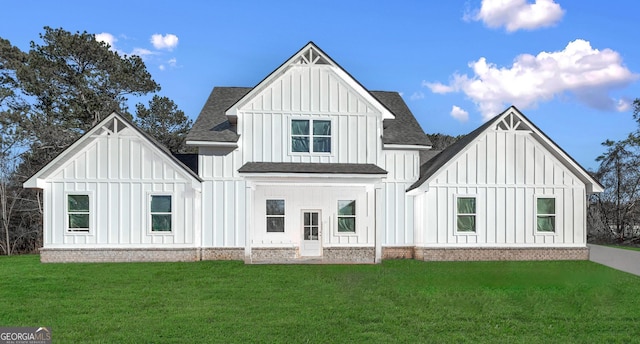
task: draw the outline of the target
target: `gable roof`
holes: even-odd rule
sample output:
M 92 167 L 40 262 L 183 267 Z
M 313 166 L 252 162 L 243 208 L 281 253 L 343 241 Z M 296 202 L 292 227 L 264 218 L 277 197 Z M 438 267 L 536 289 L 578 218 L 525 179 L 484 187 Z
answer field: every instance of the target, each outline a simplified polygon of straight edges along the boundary
M 183 163 L 166 148 L 151 136 L 137 127 L 136 125 L 123 116 L 116 112 L 114 112 L 102 120 L 80 137 L 73 143 L 35 173 L 23 183 L 23 188 L 42 188 L 38 180 L 49 175 L 49 174 L 65 164 L 67 158 L 73 156 L 84 148 L 84 143 L 99 130 L 106 127 L 115 119 L 124 124 L 133 130 L 149 143 L 162 154 L 190 176 L 197 182 L 202 182 L 197 173 L 192 170 Z
M 602 192 L 604 187 L 595 179 L 578 163 L 559 146 L 545 134 L 522 113 L 513 105 L 500 114 L 494 117 L 475 130 L 460 139 L 433 157 L 427 157 L 427 161 L 422 162 L 420 178 L 406 191 L 410 191 L 418 188 L 433 177 L 436 173 L 445 168 L 461 154 L 484 133 L 491 128 L 496 128 L 502 120 L 510 114 L 516 114 L 532 132 L 537 139 L 549 150 L 582 181 L 587 184 L 589 192 Z
M 376 100 L 362 84 L 351 75 L 313 42 L 309 42 L 268 75 L 261 81 L 249 92 L 241 98 L 228 109 L 226 113 L 230 116 L 235 116 L 235 110 L 239 108 L 252 99 L 254 95 L 260 92 L 280 76 L 286 72 L 291 65 L 300 65 L 302 60 L 305 63 L 318 63 L 335 67 L 334 71 L 341 76 L 343 80 L 356 90 L 360 90 L 360 94 L 372 105 L 380 110 L 384 119 L 388 119 L 393 118 L 393 114 L 382 104 Z M 308 61 L 308 59 L 313 59 L 313 61 Z
M 214 87 L 208 99 L 186 138 L 187 143 L 196 145 L 200 143 L 210 142 L 235 143 L 239 140 L 235 124 L 231 124 L 225 113 L 226 108 L 237 101 L 249 92 L 252 88 L 242 87 Z M 382 91 L 371 91 L 370 93 L 382 104 L 388 108 L 394 115 L 395 119 L 384 119 L 383 124 L 383 132 L 382 139 L 384 144 L 414 145 L 427 147 L 431 146 L 431 142 L 398 92 Z
M 429 147 L 431 143 L 402 98 L 397 92 L 369 91 L 318 47 L 313 42 L 309 42 L 261 81 L 254 88 L 240 87 L 214 87 L 209 97 L 186 138 L 187 144 L 194 145 L 234 145 L 239 140 L 236 125 L 229 120 L 230 109 L 239 106 L 250 98 L 283 72 L 310 50 L 318 54 L 318 59 L 322 59 L 323 64 L 329 64 L 335 67 L 341 73 L 373 103 L 377 104 L 383 112 L 383 144 L 411 145 Z

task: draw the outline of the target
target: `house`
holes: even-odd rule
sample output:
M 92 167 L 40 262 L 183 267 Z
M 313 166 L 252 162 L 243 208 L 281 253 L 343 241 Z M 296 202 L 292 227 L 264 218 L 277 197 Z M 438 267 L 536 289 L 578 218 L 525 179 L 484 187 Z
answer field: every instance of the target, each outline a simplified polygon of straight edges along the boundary
M 588 194 L 602 192 L 602 186 L 517 109 L 512 106 L 442 152 L 433 151 L 429 140 L 399 93 L 368 90 L 311 41 L 254 87 L 214 87 L 187 138 L 187 144 L 198 148 L 197 163 L 185 164 L 119 114 L 111 114 L 24 183 L 24 187 L 44 190 L 44 246 L 40 252 L 42 262 L 93 261 L 177 261 L 233 259 L 249 262 L 292 262 L 303 261 L 373 263 L 389 258 L 411 258 L 427 260 L 587 259 L 586 234 L 586 201 Z

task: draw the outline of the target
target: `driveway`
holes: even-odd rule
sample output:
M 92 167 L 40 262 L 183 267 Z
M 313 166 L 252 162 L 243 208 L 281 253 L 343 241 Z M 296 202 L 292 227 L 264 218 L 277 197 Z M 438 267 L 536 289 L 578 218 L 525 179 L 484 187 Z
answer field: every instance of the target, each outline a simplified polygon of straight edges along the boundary
M 597 263 L 619 270 L 640 276 L 640 251 L 621 249 L 598 245 L 588 244 L 590 251 L 590 260 Z

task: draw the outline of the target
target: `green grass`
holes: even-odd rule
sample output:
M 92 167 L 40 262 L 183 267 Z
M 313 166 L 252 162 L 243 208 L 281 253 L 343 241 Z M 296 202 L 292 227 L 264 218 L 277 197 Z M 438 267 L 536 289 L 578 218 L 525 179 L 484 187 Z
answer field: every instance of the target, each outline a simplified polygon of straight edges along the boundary
M 213 261 L 188 263 L 43 264 L 39 263 L 38 256 L 0 257 L 0 326 L 50 326 L 55 343 L 252 343 L 256 342 L 281 343 L 410 343 L 437 342 L 549 343 L 640 342 L 640 278 L 587 261 L 569 262 L 452 262 L 386 261 L 380 265 L 244 265 L 240 262 Z
M 607 245 L 604 245 L 604 246 L 616 248 L 629 250 L 640 251 L 640 247 L 627 246 L 621 245 L 616 245 L 611 244 Z

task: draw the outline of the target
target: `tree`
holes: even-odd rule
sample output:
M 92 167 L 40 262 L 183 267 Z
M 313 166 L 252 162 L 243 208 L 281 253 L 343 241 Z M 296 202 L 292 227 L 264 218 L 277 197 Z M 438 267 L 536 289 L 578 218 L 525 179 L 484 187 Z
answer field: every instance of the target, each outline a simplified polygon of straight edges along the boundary
M 9 256 L 15 244 L 22 236 L 14 237 L 16 231 L 11 231 L 17 207 L 20 203 L 23 190 L 20 184 L 15 181 L 14 174 L 20 161 L 20 152 L 25 142 L 25 138 L 18 124 L 18 120 L 27 113 L 29 106 L 21 97 L 17 89 L 18 83 L 15 72 L 16 68 L 24 59 L 24 55 L 19 49 L 12 47 L 9 41 L 0 38 L 0 162 L 0 231 L 2 235 L 0 239 L 0 250 Z
M 149 102 L 148 109 L 142 103 L 136 104 L 136 116 L 135 123 L 144 131 L 149 134 L 173 153 L 185 153 L 187 150 L 184 143 L 186 136 L 192 125 L 192 121 L 186 117 L 183 111 L 179 110 L 176 104 L 168 98 L 155 95 Z
M 618 141 L 607 140 L 601 144 L 606 148 L 605 152 L 595 160 L 601 163 L 594 175 L 604 187 L 604 192 L 592 195 L 590 199 L 590 205 L 588 216 L 589 234 L 601 240 L 612 240 L 628 243 L 640 241 L 640 99 L 635 99 L 633 116 L 638 124 L 638 129 L 628 135 L 626 139 Z
M 148 72 L 141 58 L 137 56 L 121 56 L 105 43 L 96 41 L 94 35 L 83 32 L 70 33 L 64 30 L 45 27 L 39 44 L 32 41 L 29 52 L 23 52 L 7 40 L 0 38 L 0 229 L 0 252 L 6 253 L 37 248 L 42 226 L 41 191 L 22 189 L 22 182 L 73 142 L 88 129 L 115 110 L 131 118 L 127 105 L 127 96 L 142 96 L 160 89 Z
M 627 139 L 615 142 L 608 139 L 602 144 L 607 148 L 606 152 L 595 160 L 600 162 L 600 166 L 595 175 L 605 188 L 604 193 L 592 196 L 592 207 L 591 216 L 592 225 L 597 223 L 592 233 L 620 241 L 634 240 L 639 236 L 640 216 L 640 142 L 631 134 Z M 592 217 L 595 213 L 598 217 Z
M 432 143 L 432 149 L 437 150 L 443 150 L 464 136 L 465 135 L 453 136 L 437 133 L 435 134 L 427 134 L 427 135 Z
M 24 94 L 33 99 L 31 111 L 19 125 L 31 136 L 32 149 L 29 158 L 37 160 L 41 166 L 74 141 L 81 134 L 114 111 L 130 116 L 126 104 L 128 95 L 140 96 L 160 89 L 152 79 L 140 57 L 136 56 L 120 56 L 117 52 L 110 50 L 107 43 L 96 41 L 94 35 L 84 32 L 71 33 L 62 29 L 53 29 L 45 26 L 45 33 L 40 35 L 43 44 L 31 43 L 31 49 L 23 60 L 15 66 L 19 87 Z

